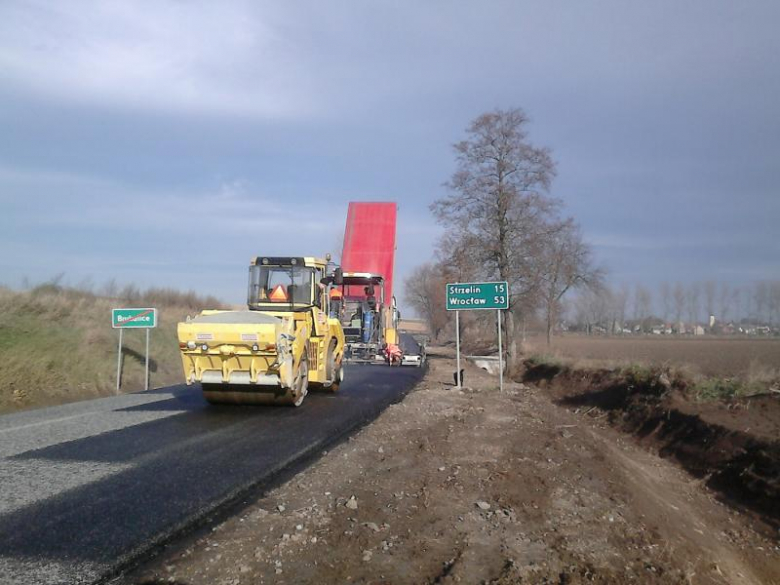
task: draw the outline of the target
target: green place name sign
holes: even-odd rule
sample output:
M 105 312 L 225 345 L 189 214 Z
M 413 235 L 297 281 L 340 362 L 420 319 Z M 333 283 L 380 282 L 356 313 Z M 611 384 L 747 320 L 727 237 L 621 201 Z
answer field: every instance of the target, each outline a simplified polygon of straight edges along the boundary
M 154 308 L 117 308 L 112 310 L 112 328 L 155 328 L 157 325 L 157 310 Z
M 454 283 L 446 285 L 446 310 L 472 310 L 489 309 L 496 310 L 509 308 L 509 288 L 507 282 L 482 282 L 478 283 Z

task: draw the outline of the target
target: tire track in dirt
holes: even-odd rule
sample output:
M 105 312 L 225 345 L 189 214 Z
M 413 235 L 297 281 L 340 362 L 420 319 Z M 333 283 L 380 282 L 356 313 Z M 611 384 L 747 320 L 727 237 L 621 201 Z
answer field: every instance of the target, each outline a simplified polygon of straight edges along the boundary
M 762 581 L 747 562 L 716 536 L 722 529 L 711 521 L 712 508 L 719 504 L 702 490 L 700 481 L 691 479 L 672 466 L 658 462 L 658 458 L 634 448 L 629 451 L 616 445 L 613 439 L 604 439 L 604 431 L 598 432 L 591 429 L 589 433 L 594 441 L 601 443 L 601 447 L 616 465 L 615 470 L 622 473 L 629 491 L 634 493 L 634 506 L 648 517 L 659 514 L 664 521 L 670 547 L 685 550 L 685 555 L 692 559 L 717 559 L 709 568 L 723 577 L 724 583 L 739 583 L 761 585 Z M 690 561 L 691 577 L 695 576 L 699 561 Z M 725 513 L 718 516 L 729 516 Z
M 216 526 L 208 533 L 170 547 L 158 560 L 127 578 L 126 583 L 162 583 L 172 579 L 189 585 L 267 583 L 522 583 L 566 585 L 593 584 L 706 585 L 780 583 L 780 547 L 751 528 L 750 520 L 718 502 L 702 484 L 671 463 L 633 444 L 631 439 L 599 421 L 557 405 L 544 389 L 509 383 L 504 393 L 498 393 L 496 379 L 472 367 L 466 367 L 466 389 L 452 388 L 453 354 L 442 349 L 436 351 L 425 379 L 404 401 L 387 409 L 373 424 L 330 452 L 307 470 L 248 505 L 238 516 Z

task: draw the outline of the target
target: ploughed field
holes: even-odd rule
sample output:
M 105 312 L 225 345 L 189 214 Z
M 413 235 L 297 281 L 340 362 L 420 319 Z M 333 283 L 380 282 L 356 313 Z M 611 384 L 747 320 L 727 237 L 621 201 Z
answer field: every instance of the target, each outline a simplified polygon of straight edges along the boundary
M 780 339 L 763 338 L 709 337 L 634 336 L 618 336 L 610 337 L 575 335 L 564 335 L 553 338 L 552 347 L 547 349 L 543 336 L 529 338 L 528 347 L 531 353 L 546 353 L 576 359 L 614 360 L 658 364 L 689 366 L 702 375 L 723 377 L 761 375 L 772 370 L 780 370 Z

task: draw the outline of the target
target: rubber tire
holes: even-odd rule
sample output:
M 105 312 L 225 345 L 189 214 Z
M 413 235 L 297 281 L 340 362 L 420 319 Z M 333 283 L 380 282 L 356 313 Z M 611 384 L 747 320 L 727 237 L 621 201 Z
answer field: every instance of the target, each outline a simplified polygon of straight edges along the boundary
M 335 351 L 336 343 L 335 341 L 329 346 L 328 353 L 326 360 L 326 378 L 330 380 L 330 384 L 326 386 L 327 390 L 334 393 L 338 391 L 344 378 L 343 363 L 340 365 L 336 363 Z
M 302 356 L 293 386 L 294 387 L 290 389 L 292 396 L 290 404 L 295 407 L 301 406 L 308 392 L 308 363 L 306 358 Z
M 345 375 L 343 365 L 337 369 L 336 377 L 328 389 L 333 393 L 337 392 L 340 388 L 341 383 L 345 380 Z

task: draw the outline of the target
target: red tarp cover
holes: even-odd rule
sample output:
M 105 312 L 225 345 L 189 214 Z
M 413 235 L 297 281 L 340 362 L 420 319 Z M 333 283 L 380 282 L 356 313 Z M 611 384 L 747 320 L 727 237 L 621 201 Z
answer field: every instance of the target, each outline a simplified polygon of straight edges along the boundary
M 349 202 L 341 266 L 344 272 L 368 272 L 381 275 L 385 278 L 385 297 L 388 304 L 393 295 L 393 279 L 396 233 L 397 205 L 393 202 Z

